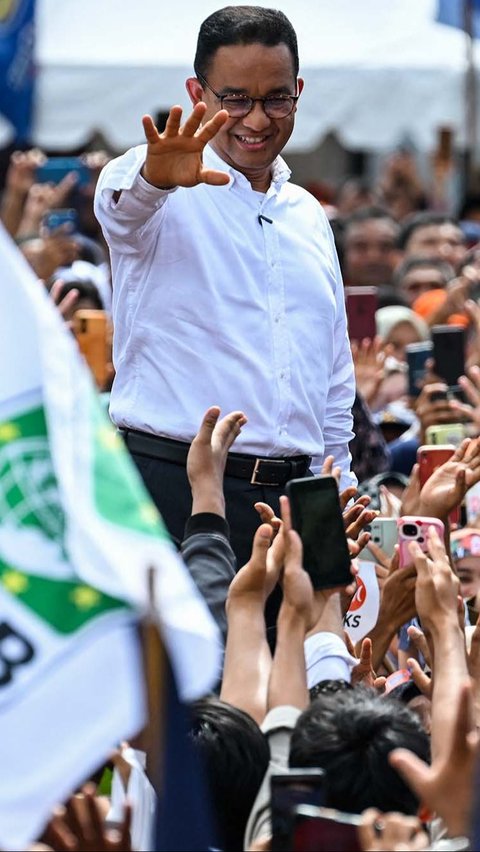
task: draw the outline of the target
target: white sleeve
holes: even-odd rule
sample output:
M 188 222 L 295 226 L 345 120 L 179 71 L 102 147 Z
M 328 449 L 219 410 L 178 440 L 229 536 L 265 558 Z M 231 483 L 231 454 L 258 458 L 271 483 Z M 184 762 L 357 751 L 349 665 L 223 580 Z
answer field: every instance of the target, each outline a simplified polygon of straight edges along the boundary
M 335 349 L 333 369 L 328 392 L 324 426 L 325 458 L 330 455 L 334 455 L 335 465 L 341 467 L 342 473 L 340 486 L 341 490 L 357 483 L 356 477 L 350 469 L 351 457 L 348 446 L 354 435 L 352 429 L 353 425 L 352 408 L 355 396 L 355 379 L 353 362 L 348 334 L 343 283 L 332 232 L 328 224 L 328 231 L 336 277 L 336 288 L 335 293 L 337 308 L 334 335 L 334 345 Z
M 168 198 L 176 189 L 162 190 L 149 184 L 139 173 L 145 161 L 146 144 L 131 149 L 121 156 L 109 162 L 101 172 L 96 189 L 94 203 L 94 211 L 109 245 L 119 251 L 126 250 L 143 242 L 150 233 L 156 231 L 161 220 L 162 210 Z M 114 192 L 122 192 L 117 201 L 114 197 Z

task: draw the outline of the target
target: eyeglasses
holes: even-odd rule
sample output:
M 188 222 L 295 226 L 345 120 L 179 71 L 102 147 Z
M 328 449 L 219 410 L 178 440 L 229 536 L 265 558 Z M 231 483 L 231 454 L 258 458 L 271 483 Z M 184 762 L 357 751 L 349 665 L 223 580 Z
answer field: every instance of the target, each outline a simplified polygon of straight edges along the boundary
M 221 108 L 226 110 L 231 118 L 239 118 L 244 117 L 250 113 L 257 101 L 261 102 L 265 113 L 270 118 L 277 119 L 284 118 L 291 114 L 297 103 L 299 95 L 272 95 L 264 97 L 254 98 L 246 95 L 230 93 L 225 95 L 222 95 L 214 90 L 203 76 L 197 70 L 196 75 L 200 82 L 205 86 L 220 100 Z

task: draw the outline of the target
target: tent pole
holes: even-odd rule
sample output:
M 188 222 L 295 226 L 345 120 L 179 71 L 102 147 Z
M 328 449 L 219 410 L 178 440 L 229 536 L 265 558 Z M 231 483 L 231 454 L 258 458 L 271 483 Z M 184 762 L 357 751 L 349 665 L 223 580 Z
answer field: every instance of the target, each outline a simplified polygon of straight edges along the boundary
M 476 184 L 477 138 L 477 85 L 474 52 L 474 29 L 473 0 L 463 0 L 464 10 L 464 27 L 466 35 L 466 51 L 467 67 L 465 81 L 465 120 L 466 140 L 465 159 L 464 192 L 472 191 Z

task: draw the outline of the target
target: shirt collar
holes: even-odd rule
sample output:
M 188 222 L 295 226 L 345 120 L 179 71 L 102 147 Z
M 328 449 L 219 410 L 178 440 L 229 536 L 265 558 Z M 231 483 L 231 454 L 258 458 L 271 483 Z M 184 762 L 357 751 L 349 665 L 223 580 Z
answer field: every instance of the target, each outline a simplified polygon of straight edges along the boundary
M 205 164 L 212 168 L 229 173 L 229 183 L 224 186 L 219 188 L 230 189 L 235 182 L 241 185 L 247 185 L 251 188 L 250 182 L 242 173 L 235 169 L 223 160 L 214 150 L 209 144 L 204 148 L 203 159 Z M 277 189 L 291 177 L 291 170 L 281 156 L 277 156 L 272 165 L 272 183 Z

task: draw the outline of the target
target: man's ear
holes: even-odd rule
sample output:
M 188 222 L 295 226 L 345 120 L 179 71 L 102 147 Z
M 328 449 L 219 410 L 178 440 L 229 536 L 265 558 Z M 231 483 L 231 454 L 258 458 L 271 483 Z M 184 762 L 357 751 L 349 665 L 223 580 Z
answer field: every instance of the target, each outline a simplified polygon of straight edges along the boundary
M 304 79 L 299 77 L 298 79 L 297 77 L 298 95 L 300 95 L 304 87 Z
M 201 84 L 196 77 L 191 77 L 186 80 L 185 86 L 192 104 L 194 106 L 201 101 L 203 101 L 203 89 Z

